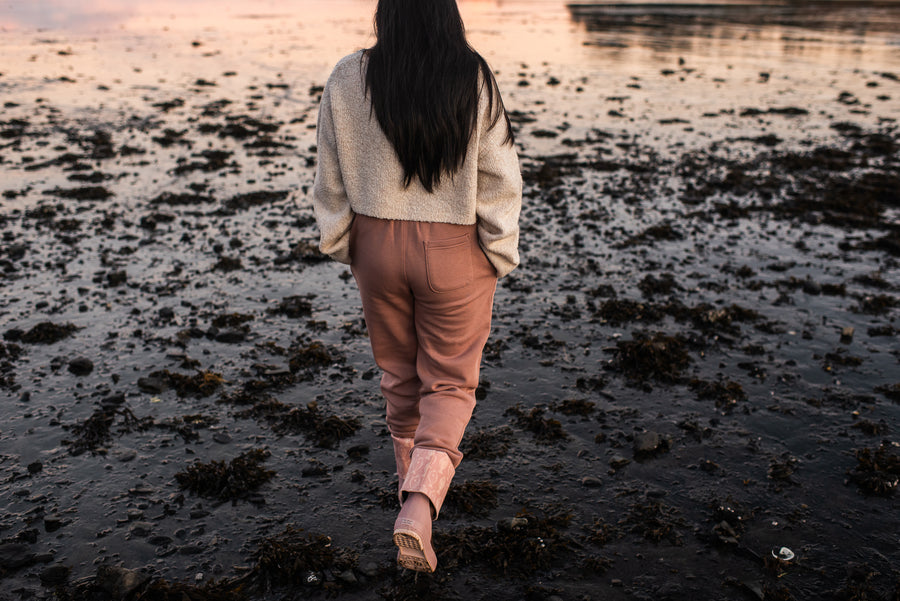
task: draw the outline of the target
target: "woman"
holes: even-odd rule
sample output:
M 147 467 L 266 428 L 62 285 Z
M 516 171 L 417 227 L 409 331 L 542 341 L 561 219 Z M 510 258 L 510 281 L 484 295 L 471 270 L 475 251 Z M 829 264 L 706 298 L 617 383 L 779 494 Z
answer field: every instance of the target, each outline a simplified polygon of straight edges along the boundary
M 455 0 L 379 0 L 375 16 L 376 45 L 343 58 L 333 70 L 322 95 L 317 130 L 318 165 L 314 188 L 314 206 L 321 235 L 320 250 L 340 262 L 349 263 L 359 288 L 375 361 L 383 371 L 380 387 L 386 400 L 386 419 L 395 450 L 401 506 L 393 534 L 401 567 L 433 573 L 437 560 L 431 545 L 431 528 L 462 455 L 458 447 L 473 410 L 482 351 L 488 336 L 496 281 L 518 266 L 518 226 L 522 184 L 512 132 L 493 74 L 484 59 L 469 46 Z

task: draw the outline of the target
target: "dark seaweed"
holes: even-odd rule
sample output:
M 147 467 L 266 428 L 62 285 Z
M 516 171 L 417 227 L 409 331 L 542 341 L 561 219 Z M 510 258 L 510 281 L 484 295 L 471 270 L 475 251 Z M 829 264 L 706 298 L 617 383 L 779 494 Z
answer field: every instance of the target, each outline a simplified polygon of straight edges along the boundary
M 175 478 L 181 488 L 192 492 L 200 496 L 226 501 L 235 501 L 247 497 L 270 479 L 276 472 L 264 469 L 260 464 L 271 455 L 267 450 L 254 449 L 241 454 L 228 463 L 214 460 L 207 463 L 196 462 L 183 471 L 176 473 Z

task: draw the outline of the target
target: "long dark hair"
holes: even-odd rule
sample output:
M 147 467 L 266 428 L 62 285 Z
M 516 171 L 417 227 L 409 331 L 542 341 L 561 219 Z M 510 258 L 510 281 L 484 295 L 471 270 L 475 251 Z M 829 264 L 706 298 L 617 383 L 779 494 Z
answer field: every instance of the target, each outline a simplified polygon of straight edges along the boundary
M 468 145 L 477 123 L 480 88 L 486 90 L 492 128 L 503 116 L 507 130 L 506 143 L 513 143 L 513 133 L 493 75 L 487 63 L 467 42 L 463 23 L 455 0 L 379 0 L 374 19 L 376 44 L 367 50 L 366 90 L 379 123 L 396 152 L 404 171 L 404 186 L 409 186 L 415 176 L 429 193 L 439 185 L 443 174 L 453 175 L 465 161 Z

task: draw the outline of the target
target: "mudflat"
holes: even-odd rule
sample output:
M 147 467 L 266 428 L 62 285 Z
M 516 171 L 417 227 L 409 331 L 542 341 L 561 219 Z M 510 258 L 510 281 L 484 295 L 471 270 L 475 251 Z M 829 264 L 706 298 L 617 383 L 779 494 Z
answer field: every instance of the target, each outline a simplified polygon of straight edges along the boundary
M 0 402 L 0 597 L 15 599 L 687 599 L 896 599 L 900 594 L 900 437 L 900 133 L 900 5 L 887 2 L 681 5 L 537 2 L 461 2 L 472 42 L 494 66 L 516 134 L 525 181 L 520 268 L 499 284 L 473 420 L 462 445 L 465 456 L 435 530 L 439 570 L 428 576 L 397 570 L 390 532 L 397 506 L 392 451 L 355 285 L 348 269 L 320 255 L 309 193 L 314 175 L 317 102 L 330 67 L 343 55 L 370 43 L 371 2 L 341 1 L 287 5 L 122 3 L 122 11 L 46 12 L 6 9 L 0 77 Z

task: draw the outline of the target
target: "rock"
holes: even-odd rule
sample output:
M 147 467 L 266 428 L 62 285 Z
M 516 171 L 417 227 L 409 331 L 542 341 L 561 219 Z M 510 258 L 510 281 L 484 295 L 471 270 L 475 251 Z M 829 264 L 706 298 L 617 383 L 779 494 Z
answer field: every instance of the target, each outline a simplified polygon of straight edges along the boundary
M 96 586 L 108 594 L 114 599 L 121 599 L 126 598 L 149 581 L 150 576 L 136 571 L 120 567 L 102 565 L 97 568 Z
M 630 460 L 618 454 L 611 456 L 609 463 L 610 467 L 616 470 L 620 469 L 630 463 Z
M 150 522 L 142 521 L 135 521 L 129 529 L 129 532 L 133 535 L 139 537 L 145 537 L 149 535 L 152 531 L 154 525 Z
M 377 563 L 370 561 L 363 565 L 361 569 L 362 574 L 369 578 L 375 578 L 379 572 L 379 568 Z
M 301 476 L 306 477 L 323 476 L 328 474 L 328 467 L 320 461 L 316 459 L 310 459 L 308 465 L 301 470 Z
M 840 342 L 846 344 L 851 344 L 855 330 L 853 327 L 848 326 L 843 328 L 841 333 Z
M 45 516 L 44 521 L 44 525 L 46 532 L 53 532 L 57 530 L 62 526 L 63 522 L 62 518 L 59 516 L 54 514 L 54 515 Z
M 268 378 L 277 378 L 286 377 L 291 375 L 291 370 L 284 368 L 273 368 L 271 369 L 267 369 L 261 374 Z
M 360 459 L 364 456 L 369 454 L 370 450 L 369 445 L 365 444 L 360 444 L 349 447 L 346 452 L 348 456 L 354 459 Z
M 34 474 L 42 471 L 43 465 L 39 460 L 34 462 L 30 463 L 27 467 L 29 474 Z
M 163 535 L 158 535 L 148 538 L 147 542 L 154 545 L 159 546 L 166 546 L 170 545 L 173 541 L 171 537 Z
M 71 360 L 68 364 L 68 371 L 77 376 L 84 376 L 90 374 L 93 370 L 94 366 L 92 361 L 90 359 L 83 357 L 79 357 Z
M 129 521 L 137 521 L 143 519 L 144 513 L 142 510 L 134 508 L 135 509 L 127 509 L 127 517 Z
M 120 406 L 125 403 L 125 395 L 122 393 L 116 393 L 118 394 L 113 394 L 106 397 L 101 400 L 100 403 L 101 408 L 105 411 L 109 411 L 114 410 Z
M 591 476 L 587 476 L 581 479 L 581 484 L 586 487 L 594 488 L 602 486 L 602 482 L 599 478 Z
M 215 442 L 221 444 L 229 444 L 232 440 L 231 436 L 226 433 L 222 432 L 216 432 L 212 437 Z
M 243 330 L 228 328 L 230 329 L 223 329 L 216 333 L 214 337 L 217 342 L 228 343 L 238 343 L 243 342 L 246 338 L 246 334 Z
M 685 592 L 681 584 L 674 582 L 668 582 L 661 585 L 655 592 L 656 598 L 662 601 L 673 601 L 685 599 Z
M 6 251 L 8 258 L 14 261 L 24 258 L 27 248 L 26 244 L 12 244 L 6 248 Z
M 354 573 L 352 569 L 348 569 L 338 575 L 338 579 L 348 584 L 357 584 L 358 580 Z
M 137 457 L 137 453 L 134 449 L 126 448 L 120 448 L 112 451 L 112 456 L 116 459 L 121 462 L 127 462 L 131 461 Z
M 704 459 L 699 463 L 699 469 L 705 472 L 709 473 L 713 473 L 719 469 L 719 465 L 712 461 Z
M 656 452 L 660 445 L 661 441 L 659 434 L 652 431 L 643 432 L 635 436 L 633 446 L 635 455 L 646 455 Z
M 720 523 L 713 527 L 713 533 L 722 543 L 731 544 L 737 544 L 739 536 L 732 526 L 727 521 L 723 520 Z
M 112 271 L 107 274 L 107 280 L 110 286 L 113 287 L 119 286 L 127 281 L 127 274 L 123 269 L 118 271 Z
M 529 526 L 527 517 L 514 517 L 498 521 L 497 526 L 498 530 L 505 531 L 510 531 Z
M 153 376 L 149 376 L 145 377 L 138 378 L 137 385 L 141 391 L 153 394 L 157 394 L 165 391 L 168 387 L 167 383 L 161 378 Z
M 66 565 L 57 565 L 49 566 L 40 572 L 39 577 L 42 584 L 46 586 L 56 586 L 66 581 L 72 569 Z
M 0 545 L 0 570 L 7 571 L 12 571 L 31 564 L 34 562 L 34 554 L 30 552 L 30 548 L 26 545 L 21 543 L 4 543 Z

